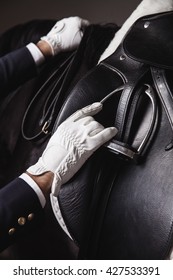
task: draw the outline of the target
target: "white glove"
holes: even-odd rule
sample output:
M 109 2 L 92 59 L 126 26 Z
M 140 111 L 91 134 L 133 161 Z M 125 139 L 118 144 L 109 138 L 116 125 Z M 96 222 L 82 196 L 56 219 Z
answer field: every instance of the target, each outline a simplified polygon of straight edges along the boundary
M 92 116 L 98 113 L 102 108 L 102 104 L 98 102 L 88 106 L 80 110 L 73 114 L 65 121 L 60 125 L 54 134 L 50 139 L 48 143 L 46 148 L 36 164 L 32 166 L 27 170 L 30 174 L 35 175 L 39 175 L 45 173 L 43 172 L 52 171 L 54 174 L 54 178 L 52 186 L 52 191 L 53 195 L 57 195 L 59 192 L 60 186 L 68 181 L 81 167 L 84 163 L 93 153 L 97 149 L 102 145 L 113 137 L 117 133 L 117 129 L 114 127 L 104 128 L 101 124 L 94 120 Z
M 41 37 L 41 40 L 43 40 L 47 42 L 50 46 L 52 50 L 52 54 L 55 55 L 61 51 L 70 51 L 76 48 L 79 44 L 83 35 L 82 27 L 89 25 L 89 21 L 82 19 L 78 17 L 68 17 L 70 18 L 65 18 L 57 22 L 51 30 L 46 36 Z

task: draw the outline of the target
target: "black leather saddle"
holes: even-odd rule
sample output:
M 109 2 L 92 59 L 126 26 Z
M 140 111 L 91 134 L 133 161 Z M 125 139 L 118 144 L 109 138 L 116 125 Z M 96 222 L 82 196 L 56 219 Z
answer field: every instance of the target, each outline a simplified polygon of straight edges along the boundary
M 118 135 L 94 154 L 70 182 L 62 186 L 59 197 L 52 197 L 52 203 L 54 212 L 59 222 L 68 235 L 77 243 L 80 249 L 79 258 L 84 259 L 163 259 L 168 258 L 172 247 L 173 201 L 173 107 L 172 84 L 173 66 L 173 35 L 172 31 L 173 21 L 173 13 L 169 12 L 141 18 L 131 28 L 120 47 L 109 57 L 103 61 L 78 82 L 71 92 L 58 115 L 54 129 L 72 113 L 78 109 L 95 101 L 102 101 L 104 105 L 101 113 L 96 117 L 104 126 L 115 125 L 118 129 Z

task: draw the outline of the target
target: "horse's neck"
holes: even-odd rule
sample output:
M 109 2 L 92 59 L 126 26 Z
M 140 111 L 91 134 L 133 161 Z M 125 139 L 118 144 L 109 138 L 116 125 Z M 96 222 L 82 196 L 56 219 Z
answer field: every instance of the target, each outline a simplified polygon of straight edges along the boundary
M 132 25 L 138 18 L 151 14 L 169 11 L 173 10 L 173 0 L 143 0 L 130 16 L 125 22 L 122 26 L 120 30 L 116 33 L 113 39 L 106 50 L 104 52 L 101 57 L 99 62 L 101 61 L 113 53 L 117 48 L 121 42 L 127 32 Z

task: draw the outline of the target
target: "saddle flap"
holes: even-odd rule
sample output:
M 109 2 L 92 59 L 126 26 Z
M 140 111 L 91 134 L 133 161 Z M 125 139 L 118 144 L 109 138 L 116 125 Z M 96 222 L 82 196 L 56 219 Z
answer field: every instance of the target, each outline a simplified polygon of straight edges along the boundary
M 146 16 L 148 17 L 143 17 L 136 21 L 126 36 L 123 42 L 124 51 L 129 57 L 133 59 L 153 66 L 162 68 L 167 69 L 173 69 L 173 34 L 172 30 L 173 22 L 173 12 L 168 12 L 164 13 L 160 13 L 156 15 Z

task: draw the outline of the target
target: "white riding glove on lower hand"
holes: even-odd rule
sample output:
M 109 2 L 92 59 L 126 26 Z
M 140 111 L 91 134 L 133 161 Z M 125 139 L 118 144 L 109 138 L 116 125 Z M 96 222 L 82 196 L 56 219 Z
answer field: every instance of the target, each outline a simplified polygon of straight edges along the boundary
M 94 120 L 92 116 L 98 113 L 102 108 L 102 104 L 98 102 L 83 108 L 70 116 L 70 117 L 60 125 L 49 141 L 46 148 L 36 164 L 32 166 L 27 170 L 30 174 L 35 175 L 40 175 L 47 171 L 51 171 L 54 173 L 54 177 L 52 185 L 52 194 L 57 196 L 59 192 L 60 186 L 65 183 L 72 178 L 74 174 L 78 171 L 85 162 L 93 153 L 96 150 L 102 145 L 116 135 L 117 131 L 115 127 L 104 128 L 101 124 Z
M 82 28 L 90 24 L 87 20 L 82 19 L 78 17 L 68 17 L 70 18 L 65 18 L 57 22 L 51 30 L 46 36 L 41 37 L 41 40 L 43 40 L 47 42 L 50 46 L 52 50 L 52 54 L 55 55 L 59 53 L 61 51 L 70 51 L 76 49 L 80 43 L 83 33 Z

